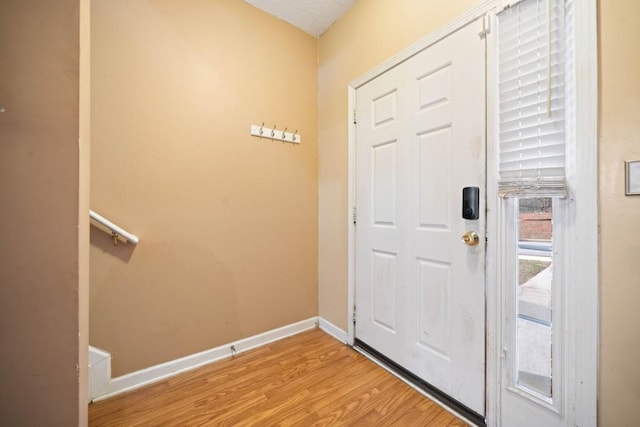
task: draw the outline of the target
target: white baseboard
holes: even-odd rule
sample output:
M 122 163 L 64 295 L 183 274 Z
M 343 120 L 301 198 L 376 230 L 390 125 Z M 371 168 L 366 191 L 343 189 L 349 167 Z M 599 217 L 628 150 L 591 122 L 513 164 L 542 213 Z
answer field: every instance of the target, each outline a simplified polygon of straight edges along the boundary
M 346 344 L 348 337 L 347 332 L 341 329 L 332 323 L 325 319 L 319 316 L 318 320 L 318 324 L 319 328 L 327 333 L 336 339 Z
M 216 361 L 230 357 L 234 354 L 241 353 L 302 332 L 317 327 L 318 318 L 314 317 L 292 324 L 288 325 L 250 337 L 178 359 L 160 364 L 112 379 L 103 390 L 103 394 L 92 399 L 98 401 L 129 391 L 133 390 Z M 338 331 L 340 329 L 326 322 Z M 235 352 L 230 349 L 233 345 Z
M 90 401 L 104 393 L 104 390 L 111 379 L 111 357 L 110 353 L 95 347 L 89 345 L 88 350 L 88 391 L 89 389 L 88 400 Z

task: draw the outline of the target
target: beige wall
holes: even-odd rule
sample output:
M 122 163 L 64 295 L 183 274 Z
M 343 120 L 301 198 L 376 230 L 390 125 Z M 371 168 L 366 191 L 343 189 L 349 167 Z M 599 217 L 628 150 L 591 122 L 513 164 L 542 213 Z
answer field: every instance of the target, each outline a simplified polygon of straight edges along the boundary
M 601 228 L 600 251 L 601 327 L 600 334 L 600 426 L 622 426 L 636 424 L 640 407 L 640 336 L 637 331 L 640 320 L 640 266 L 640 196 L 624 197 L 624 160 L 640 160 L 640 26 L 636 20 L 640 15 L 640 3 L 636 0 L 600 0 L 600 130 L 599 146 L 600 162 L 600 224 Z
M 80 376 L 78 370 L 81 326 L 79 320 L 79 201 L 79 0 L 18 0 L 0 2 L 0 105 L 7 110 L 0 114 L 0 189 L 1 201 L 0 286 L 0 426 L 71 426 L 83 424 L 87 397 L 79 406 L 80 381 L 86 381 L 86 368 Z
M 113 353 L 113 375 L 117 376 L 220 345 L 317 315 L 317 39 L 240 1 L 93 0 L 91 18 L 92 89 L 91 208 L 140 236 L 138 247 L 125 244 L 114 247 L 109 236 L 92 226 L 91 235 L 90 343 Z M 297 130 L 303 141 L 299 146 L 249 136 L 250 124 Z
M 341 328 L 347 330 L 347 245 L 348 199 L 347 85 L 351 81 L 418 40 L 426 36 L 479 2 L 474 0 L 454 1 L 430 0 L 360 0 L 342 18 L 320 37 L 318 81 L 319 90 L 318 113 L 319 179 L 319 252 L 318 268 L 319 290 L 319 314 Z

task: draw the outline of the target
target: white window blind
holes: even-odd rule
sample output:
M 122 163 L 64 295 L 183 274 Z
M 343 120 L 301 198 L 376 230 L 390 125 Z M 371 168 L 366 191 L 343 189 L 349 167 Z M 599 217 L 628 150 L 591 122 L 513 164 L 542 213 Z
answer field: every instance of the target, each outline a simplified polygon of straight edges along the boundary
M 550 197 L 566 195 L 565 163 L 566 154 L 565 127 L 564 0 L 524 0 L 499 13 L 498 70 L 499 74 L 499 192 L 501 197 Z

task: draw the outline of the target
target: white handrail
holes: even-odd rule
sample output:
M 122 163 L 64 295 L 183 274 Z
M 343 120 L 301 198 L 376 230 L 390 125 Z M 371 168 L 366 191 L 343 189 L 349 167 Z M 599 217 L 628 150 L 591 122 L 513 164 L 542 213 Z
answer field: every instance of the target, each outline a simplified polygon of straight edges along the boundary
M 114 236 L 117 237 L 119 236 L 123 238 L 133 244 L 137 244 L 139 242 L 139 238 L 135 235 L 123 229 L 107 219 L 102 216 L 91 210 L 89 211 L 90 217 L 99 223 L 111 230 Z

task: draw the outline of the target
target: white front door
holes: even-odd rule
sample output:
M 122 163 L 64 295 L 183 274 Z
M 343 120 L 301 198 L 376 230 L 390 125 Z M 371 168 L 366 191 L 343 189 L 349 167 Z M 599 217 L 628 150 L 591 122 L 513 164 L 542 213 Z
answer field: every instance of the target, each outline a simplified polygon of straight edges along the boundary
M 485 44 L 478 34 L 482 23 L 475 21 L 357 89 L 356 166 L 356 316 L 355 337 L 480 415 L 485 413 L 485 69 Z M 479 220 L 463 219 L 462 192 L 464 187 L 479 187 Z M 470 247 L 460 239 L 466 231 L 475 231 L 479 237 L 479 244 Z

